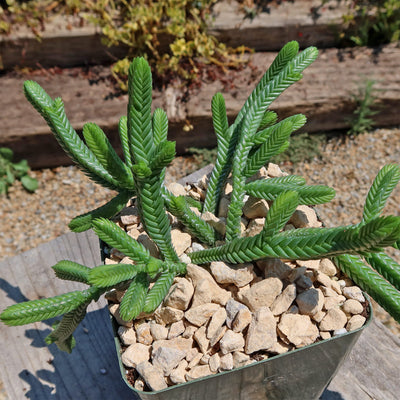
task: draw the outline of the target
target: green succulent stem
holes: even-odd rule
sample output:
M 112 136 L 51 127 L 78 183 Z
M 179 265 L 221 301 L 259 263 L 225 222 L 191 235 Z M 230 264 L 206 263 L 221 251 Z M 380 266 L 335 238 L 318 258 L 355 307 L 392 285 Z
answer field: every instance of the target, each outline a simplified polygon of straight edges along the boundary
M 267 108 L 286 89 L 301 78 L 301 72 L 315 60 L 318 51 L 312 46 L 299 53 L 298 42 L 291 42 L 284 46 L 244 104 L 234 122 L 229 125 L 224 97 L 219 92 L 214 96 L 211 104 L 214 129 L 218 147 L 215 165 L 209 178 L 204 204 L 182 195 L 176 196 L 166 189 L 164 182 L 166 166 L 175 158 L 175 143 L 167 140 L 168 120 L 166 112 L 158 108 L 152 113 L 152 78 L 150 66 L 144 58 L 135 58 L 129 69 L 127 116 L 120 119 L 118 126 L 123 158 L 119 157 L 100 127 L 93 123 L 85 124 L 82 141 L 68 121 L 61 98 L 52 99 L 36 82 L 26 81 L 24 87 L 25 96 L 47 122 L 63 149 L 93 181 L 118 193 L 106 204 L 73 219 L 69 225 L 71 230 L 79 232 L 92 228 L 101 240 L 130 259 L 91 268 L 66 260 L 58 262 L 53 268 L 57 277 L 89 285 L 86 290 L 72 292 L 46 299 L 40 299 L 10 306 L 0 314 L 0 319 L 7 325 L 22 325 L 63 315 L 62 319 L 53 325 L 54 329 L 46 339 L 47 344 L 56 343 L 61 350 L 71 352 L 75 344 L 73 333 L 84 317 L 89 303 L 111 288 L 126 291 L 120 304 L 120 316 L 128 322 L 143 312 L 151 313 L 164 301 L 176 276 L 186 274 L 186 263 L 180 260 L 173 246 L 170 220 L 167 212 L 173 214 L 194 239 L 204 244 L 206 250 L 190 252 L 180 258 L 198 264 L 220 261 L 237 264 L 267 258 L 291 260 L 309 260 L 330 257 L 352 279 L 400 322 L 400 265 L 382 251 L 387 246 L 400 247 L 400 217 L 381 215 L 388 199 L 400 179 L 400 168 L 396 163 L 385 166 L 377 175 L 367 196 L 360 224 L 330 228 L 305 228 L 286 230 L 299 205 L 321 204 L 330 201 L 336 192 L 327 186 L 307 185 L 304 177 L 294 176 L 259 179 L 256 174 L 270 159 L 288 148 L 291 133 L 305 125 L 306 117 L 298 114 L 279 121 L 276 113 Z M 146 247 L 110 219 L 118 216 L 129 200 L 138 208 L 140 226 L 159 249 L 159 257 L 154 257 Z M 240 227 L 245 196 L 267 200 L 269 207 L 261 232 L 253 236 L 243 236 Z M 222 200 L 230 202 L 227 210 L 225 238 L 203 219 L 208 212 L 216 216 L 223 207 Z M 11 161 L 12 152 L 0 148 L 0 156 Z M 11 182 L 13 178 L 6 170 L 6 179 Z M 232 189 L 229 194 L 228 183 L 232 182 Z
M 335 257 L 334 260 L 337 266 L 361 288 L 377 301 L 396 321 L 400 323 L 400 295 L 399 291 L 381 276 L 364 263 L 358 256 L 345 254 Z
M 337 254 L 362 254 L 373 251 L 380 251 L 381 247 L 391 246 L 400 234 L 400 217 L 386 217 L 384 218 L 377 218 L 360 228 L 356 225 L 333 228 L 303 228 L 278 233 L 271 237 L 266 237 L 263 232 L 252 237 L 237 238 L 222 246 L 191 253 L 188 255 L 193 263 L 201 264 L 220 260 L 232 263 L 242 263 L 264 258 L 276 258 L 294 260 L 307 260 L 331 257 Z

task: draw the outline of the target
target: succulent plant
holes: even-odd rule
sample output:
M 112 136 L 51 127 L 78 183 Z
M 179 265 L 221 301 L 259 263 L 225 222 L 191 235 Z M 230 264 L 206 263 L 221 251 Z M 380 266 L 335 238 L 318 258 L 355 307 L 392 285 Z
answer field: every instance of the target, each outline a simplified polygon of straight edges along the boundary
M 83 142 L 68 122 L 61 98 L 51 99 L 37 83 L 28 80 L 24 85 L 25 96 L 46 120 L 60 144 L 69 155 L 92 180 L 119 193 L 116 197 L 102 207 L 75 218 L 70 223 L 71 230 L 79 232 L 92 228 L 100 239 L 132 260 L 133 264 L 102 265 L 91 268 L 69 261 L 60 261 L 53 268 L 57 277 L 87 284 L 89 289 L 13 305 L 0 314 L 1 321 L 9 325 L 21 325 L 65 314 L 46 339 L 47 344 L 55 342 L 62 350 L 71 351 L 74 344 L 73 332 L 85 315 L 88 304 L 113 287 L 126 290 L 120 306 L 120 316 L 129 321 L 142 312 L 151 312 L 159 306 L 167 294 L 176 275 L 185 274 L 186 264 L 178 256 L 171 242 L 171 230 L 168 212 L 175 216 L 206 249 L 188 254 L 191 262 L 199 265 L 220 260 L 236 264 L 268 257 L 298 260 L 333 258 L 343 271 L 400 321 L 400 266 L 383 252 L 383 247 L 400 245 L 400 217 L 381 215 L 385 202 L 400 178 L 400 168 L 396 165 L 387 165 L 378 174 L 367 197 L 362 221 L 358 224 L 331 228 L 304 228 L 283 231 L 283 228 L 299 205 L 313 205 L 329 202 L 336 192 L 328 186 L 309 186 L 301 176 L 289 176 L 257 180 L 256 173 L 270 158 L 288 148 L 290 135 L 305 124 L 306 118 L 300 113 L 277 122 L 277 115 L 267 108 L 287 88 L 302 77 L 301 72 L 317 58 L 317 48 L 311 47 L 299 53 L 298 42 L 291 42 L 284 46 L 245 103 L 233 124 L 229 126 L 223 96 L 218 92 L 212 99 L 213 123 L 218 145 L 217 158 L 209 179 L 204 203 L 185 196 L 175 196 L 164 185 L 165 168 L 175 157 L 175 143 L 167 140 L 168 122 L 166 113 L 160 108 L 151 113 L 152 93 L 152 78 L 149 64 L 142 58 L 133 59 L 129 72 L 129 99 L 127 117 L 122 117 L 118 125 L 124 160 L 117 155 L 100 127 L 91 122 L 83 127 Z M 160 258 L 153 257 L 145 247 L 110 220 L 119 213 L 131 198 L 135 198 L 141 221 L 148 235 L 159 248 Z M 270 201 L 271 205 L 261 232 L 251 237 L 242 237 L 240 227 L 243 205 L 247 195 Z M 226 220 L 226 232 L 223 236 L 192 209 L 216 214 L 228 176 L 232 183 L 231 199 Z
M 29 175 L 29 166 L 26 160 L 22 160 L 18 162 L 13 162 L 13 158 L 14 154 L 10 148 L 0 147 L 0 195 L 8 193 L 8 188 L 13 185 L 16 180 L 20 180 L 23 188 L 29 192 L 33 192 L 37 189 L 38 185 L 37 180 Z

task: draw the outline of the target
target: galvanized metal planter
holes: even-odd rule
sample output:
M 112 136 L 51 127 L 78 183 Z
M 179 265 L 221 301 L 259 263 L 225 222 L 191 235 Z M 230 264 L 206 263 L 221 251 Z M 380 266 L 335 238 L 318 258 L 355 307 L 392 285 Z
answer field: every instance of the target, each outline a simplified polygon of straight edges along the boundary
M 132 400 L 279 400 L 318 400 L 335 375 L 355 344 L 364 329 L 369 325 L 373 316 L 369 298 L 367 294 L 363 293 L 369 304 L 368 311 L 369 316 L 364 326 L 354 331 L 337 336 L 249 365 L 177 385 L 158 391 L 146 392 L 135 389 L 129 382 L 127 376 L 127 371 L 121 360 L 122 348 L 117 332 L 118 324 L 111 315 L 116 349 L 122 377 L 127 385 L 132 391 Z M 197 182 L 203 175 L 211 171 L 213 166 L 209 165 L 179 181 L 181 184 Z M 104 251 L 107 246 L 104 242 L 100 241 L 103 262 L 106 255 Z
M 132 399 L 153 400 L 259 400 L 317 400 L 333 378 L 361 334 L 363 330 L 372 320 L 372 309 L 369 305 L 369 316 L 364 326 L 354 331 L 309 345 L 253 364 L 174 386 L 159 391 L 145 392 L 135 389 L 128 381 L 125 368 L 121 360 L 121 346 L 117 333 L 118 325 L 112 317 L 116 348 L 122 376 L 127 385 L 132 389 Z M 366 294 L 363 295 L 369 300 Z

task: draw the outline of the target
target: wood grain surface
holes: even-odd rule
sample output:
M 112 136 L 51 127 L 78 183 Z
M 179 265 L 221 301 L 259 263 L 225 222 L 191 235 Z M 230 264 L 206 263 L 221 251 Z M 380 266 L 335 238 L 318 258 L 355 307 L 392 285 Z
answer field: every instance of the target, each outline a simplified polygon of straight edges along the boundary
M 215 5 L 209 23 L 209 31 L 221 41 L 232 47 L 244 45 L 259 51 L 278 51 L 286 41 L 297 39 L 303 48 L 312 44 L 321 47 L 334 46 L 338 41 L 337 28 L 348 9 L 344 3 L 331 0 L 322 6 L 320 0 L 300 0 L 278 4 L 270 4 L 261 10 L 251 19 L 240 9 L 240 3 L 234 0 L 224 0 Z M 6 36 L 0 36 L 0 57 L 2 69 L 8 70 L 16 67 L 36 67 L 40 65 L 46 67 L 70 67 L 78 65 L 89 65 L 113 62 L 117 59 L 126 56 L 128 52 L 127 46 L 105 46 L 100 28 L 83 21 L 79 16 L 57 15 L 44 24 L 44 28 L 39 41 L 27 26 L 21 26 Z M 162 35 L 158 38 L 161 44 L 158 50 L 161 54 L 168 50 L 172 39 Z
M 303 129 L 309 133 L 328 130 L 347 129 L 350 125 L 348 120 L 356 106 L 352 97 L 368 79 L 375 80 L 380 111 L 374 118 L 377 126 L 391 126 L 400 125 L 400 73 L 400 49 L 392 44 L 378 49 L 362 48 L 342 50 L 332 49 L 321 50 L 319 57 L 304 73 L 304 77 L 281 95 L 270 107 L 282 118 L 297 113 L 304 113 L 309 120 Z M 252 65 L 243 70 L 224 77 L 224 81 L 204 82 L 200 88 L 191 89 L 186 97 L 181 89 L 171 87 L 163 91 L 153 91 L 153 107 L 163 107 L 169 116 L 169 139 L 176 141 L 178 154 L 183 154 L 189 146 L 211 147 L 216 145 L 211 118 L 211 99 L 216 92 L 221 91 L 225 97 L 228 116 L 232 120 L 236 115 L 262 75 L 274 59 L 277 53 L 255 53 L 252 57 Z M 6 96 L 0 96 L 0 145 L 14 149 L 16 159 L 26 158 L 32 167 L 37 168 L 56 166 L 71 163 L 51 133 L 45 122 L 24 97 L 22 89 L 25 76 L 5 75 L 0 77 L 0 84 Z M 86 122 L 95 122 L 103 128 L 113 145 L 120 149 L 117 127 L 119 118 L 126 114 L 127 96 L 112 97 L 110 87 L 102 80 L 94 82 L 73 70 L 64 70 L 62 74 L 45 75 L 32 77 L 53 97 L 61 96 L 64 101 L 67 115 L 76 131 L 80 131 Z M 187 131 L 182 129 L 189 122 L 194 129 Z

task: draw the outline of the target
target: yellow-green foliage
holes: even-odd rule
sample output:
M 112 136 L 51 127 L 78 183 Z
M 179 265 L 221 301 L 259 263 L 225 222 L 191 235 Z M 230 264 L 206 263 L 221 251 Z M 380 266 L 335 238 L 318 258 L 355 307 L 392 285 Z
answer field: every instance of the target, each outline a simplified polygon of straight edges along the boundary
M 126 76 L 130 62 L 129 59 L 134 55 L 144 55 L 147 59 L 158 76 L 173 72 L 185 79 L 191 79 L 197 76 L 198 72 L 194 59 L 204 63 L 212 63 L 223 66 L 238 65 L 239 60 L 234 57 L 234 52 L 243 52 L 243 48 L 234 50 L 228 48 L 214 37 L 207 33 L 207 22 L 210 16 L 211 7 L 217 0 L 165 0 L 161 1 L 145 0 L 139 0 L 131 2 L 102 0 L 93 3 L 90 8 L 93 14 L 87 18 L 95 24 L 101 27 L 107 44 L 112 45 L 124 44 L 130 47 L 129 56 L 117 62 L 113 69 L 117 76 Z M 167 38 L 169 42 L 169 47 L 165 42 Z
M 95 25 L 100 27 L 104 36 L 104 42 L 108 45 L 124 45 L 128 47 L 127 57 L 117 62 L 113 68 L 114 75 L 124 89 L 124 82 L 127 75 L 128 67 L 133 56 L 141 55 L 147 59 L 156 75 L 165 76 L 171 73 L 177 74 L 185 80 L 195 78 L 199 74 L 198 66 L 202 63 L 212 63 L 223 67 L 232 66 L 237 66 L 244 61 L 235 55 L 244 52 L 245 48 L 230 49 L 207 32 L 207 23 L 210 18 L 211 8 L 217 0 L 164 0 L 160 1 L 146 0 L 125 1 L 121 0 L 80 1 L 72 0 L 59 0 L 53 1 L 37 0 L 21 3 L 12 0 L 8 0 L 8 7 L 1 8 L 0 23 L 0 31 L 10 33 L 12 22 L 25 22 L 29 20 L 29 26 L 39 35 L 38 26 L 48 18 L 50 12 L 78 14 Z

